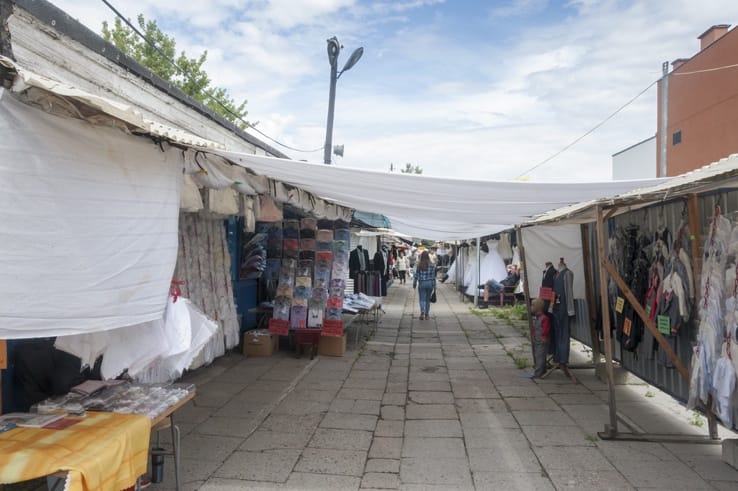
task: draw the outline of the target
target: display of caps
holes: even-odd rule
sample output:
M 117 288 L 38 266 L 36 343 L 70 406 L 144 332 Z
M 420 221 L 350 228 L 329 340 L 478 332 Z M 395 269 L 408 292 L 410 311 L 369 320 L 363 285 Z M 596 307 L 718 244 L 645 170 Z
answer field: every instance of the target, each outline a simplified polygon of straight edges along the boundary
M 323 301 L 327 300 L 329 296 L 328 289 L 324 287 L 313 287 L 312 290 L 312 298 L 317 299 L 319 299 Z
M 300 237 L 303 238 L 315 239 L 317 231 L 318 230 L 312 229 L 302 229 L 300 232 Z
M 332 241 L 328 242 L 322 242 L 318 241 L 317 243 L 316 241 L 316 250 L 319 251 L 328 251 L 332 252 L 333 248 L 333 243 Z
M 342 308 L 327 308 L 326 311 L 325 315 L 325 319 L 332 320 L 341 320 L 343 319 L 342 312 Z
M 333 250 L 334 254 L 339 255 L 345 255 L 349 254 L 349 249 L 348 242 L 343 240 L 333 240 Z
M 296 276 L 299 277 L 306 277 L 307 279 L 311 279 L 313 270 L 311 267 L 308 267 L 298 266 L 295 271 Z
M 329 290 L 329 297 L 343 297 L 344 291 L 344 289 L 335 287 L 330 287 Z
M 284 250 L 283 251 L 283 257 L 294 259 L 296 260 L 299 259 L 299 249 L 286 249 Z
M 329 308 L 333 308 L 342 309 L 343 305 L 343 296 L 337 297 L 330 296 L 327 301 L 327 307 Z
M 314 290 L 317 288 L 322 288 L 327 289 L 329 286 L 329 282 L 324 279 L 326 278 L 320 278 L 318 279 L 314 279 L 313 286 Z
M 334 221 L 333 226 L 334 229 L 349 229 L 350 227 L 350 222 L 338 219 Z
M 297 239 L 293 239 L 285 238 L 283 241 L 283 249 L 286 250 L 299 250 L 300 246 L 300 241 Z
M 316 268 L 314 271 L 314 282 L 322 281 L 326 283 L 330 282 L 331 274 L 331 269 L 326 269 Z
M 315 251 L 309 250 L 301 250 L 299 253 L 298 258 L 301 260 L 308 260 L 313 261 L 315 258 Z
M 338 288 L 342 291 L 346 290 L 345 289 L 345 280 L 342 278 L 332 278 L 330 282 L 330 288 Z
M 288 320 L 290 316 L 291 304 L 291 299 L 286 297 L 276 297 L 273 304 L 273 311 L 272 316 L 277 319 L 284 320 Z
M 310 298 L 312 295 L 312 287 L 303 285 L 295 285 L 293 292 L 293 298 Z
M 302 268 L 308 268 L 312 269 L 314 266 L 314 260 L 299 260 L 297 264 L 297 267 Z
M 299 239 L 300 237 L 300 231 L 297 229 L 284 229 L 283 232 L 283 238 L 286 239 Z
M 300 275 L 296 277 L 295 282 L 295 287 L 307 287 L 311 288 L 313 286 L 312 283 L 312 277 L 310 276 L 304 276 Z
M 295 259 L 284 259 L 283 258 L 282 263 L 283 268 L 287 268 L 293 270 L 296 268 L 297 262 Z
M 300 222 L 300 228 L 303 230 L 316 230 L 317 228 L 317 218 L 307 217 L 306 218 L 302 218 Z
M 316 261 L 325 261 L 332 262 L 333 260 L 333 252 L 331 251 L 317 251 L 316 254 Z
M 308 298 L 296 297 L 295 296 L 292 300 L 292 306 L 300 306 L 307 307 L 308 303 Z
M 333 230 L 319 229 L 317 233 L 316 238 L 318 242 L 332 242 L 334 239 L 333 234 Z
M 348 242 L 346 243 L 350 243 L 350 236 L 351 234 L 349 229 L 336 229 L 338 230 L 334 230 L 334 240 L 342 240 Z
M 348 272 L 349 272 L 347 267 L 343 266 L 339 263 L 335 263 L 331 271 L 331 276 L 334 278 L 347 278 L 348 276 Z
M 298 230 L 301 228 L 301 224 L 300 220 L 296 219 L 286 219 L 282 221 L 282 225 L 284 230 Z
M 293 298 L 293 288 L 291 285 L 287 284 L 285 285 L 279 285 L 276 290 L 276 296 L 281 297 Z
M 308 328 L 321 328 L 323 324 L 324 315 L 326 306 L 324 302 L 314 299 L 309 301 L 308 306 L 308 318 L 307 322 Z
M 291 308 L 290 319 L 290 327 L 293 329 L 301 329 L 306 327 L 307 323 L 307 306 L 294 306 Z
M 280 272 L 279 279 L 279 285 L 282 286 L 294 286 L 295 282 L 295 275 L 290 271 L 286 271 L 284 272 Z
M 317 244 L 316 245 L 316 240 L 311 238 L 302 238 L 304 239 L 300 239 L 300 249 L 303 250 L 316 250 Z

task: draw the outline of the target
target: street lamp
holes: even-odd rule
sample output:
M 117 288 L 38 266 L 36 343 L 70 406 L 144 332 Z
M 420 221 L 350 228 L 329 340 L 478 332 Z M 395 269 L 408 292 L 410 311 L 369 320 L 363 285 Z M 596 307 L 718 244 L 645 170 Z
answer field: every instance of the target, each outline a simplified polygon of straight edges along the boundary
M 327 40 L 327 49 L 329 62 L 331 66 L 329 102 L 325 143 L 324 150 L 324 164 L 331 164 L 331 151 L 335 100 L 336 84 L 342 73 L 352 68 L 359 60 L 363 54 L 363 47 L 357 48 L 351 55 L 341 70 L 337 69 L 338 56 L 342 48 L 337 38 L 335 36 Z

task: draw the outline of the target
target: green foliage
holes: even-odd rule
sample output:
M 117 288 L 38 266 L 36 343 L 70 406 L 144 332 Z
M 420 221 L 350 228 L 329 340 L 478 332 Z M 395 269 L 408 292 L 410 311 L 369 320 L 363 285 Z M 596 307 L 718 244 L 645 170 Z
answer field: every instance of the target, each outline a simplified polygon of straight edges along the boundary
M 517 368 L 522 370 L 528 367 L 528 360 L 525 358 L 514 358 L 514 361 Z
M 400 168 L 400 172 L 402 173 L 413 174 L 421 174 L 424 172 L 423 171 L 422 167 L 418 165 L 414 165 L 410 163 L 406 163 L 404 168 Z
M 690 419 L 689 423 L 694 426 L 701 428 L 704 426 L 704 420 L 701 414 L 697 411 L 692 411 L 691 419 Z
M 152 20 L 146 21 L 143 15 L 139 14 L 137 18 L 138 29 L 159 49 L 156 49 L 141 38 L 117 17 L 111 29 L 108 22 L 103 22 L 102 37 L 113 44 L 125 54 L 151 70 L 163 79 L 171 83 L 194 99 L 243 129 L 254 124 L 245 120 L 248 113 L 245 100 L 239 103 L 232 98 L 226 89 L 211 86 L 212 82 L 203 66 L 207 59 L 207 51 L 203 51 L 199 56 L 191 58 L 183 51 L 176 55 L 176 42 L 174 38 L 161 31 L 156 22 Z M 169 60 L 174 60 L 175 65 Z
M 655 396 L 653 392 L 649 390 L 645 393 L 645 397 L 649 398 L 653 398 Z

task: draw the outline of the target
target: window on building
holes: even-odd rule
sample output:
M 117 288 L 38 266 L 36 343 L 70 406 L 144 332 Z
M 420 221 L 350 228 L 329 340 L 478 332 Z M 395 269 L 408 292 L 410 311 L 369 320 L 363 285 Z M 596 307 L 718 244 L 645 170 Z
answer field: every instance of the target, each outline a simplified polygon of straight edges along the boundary
M 678 131 L 673 133 L 672 138 L 672 145 L 676 145 L 682 142 L 682 134 L 681 130 Z

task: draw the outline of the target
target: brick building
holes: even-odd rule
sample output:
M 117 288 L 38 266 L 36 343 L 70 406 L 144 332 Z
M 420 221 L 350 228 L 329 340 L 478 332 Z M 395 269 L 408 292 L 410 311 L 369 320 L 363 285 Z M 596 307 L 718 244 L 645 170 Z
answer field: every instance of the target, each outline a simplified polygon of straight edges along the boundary
M 733 153 L 738 153 L 738 29 L 729 30 L 730 25 L 715 25 L 699 36 L 701 44 L 699 52 L 689 59 L 677 59 L 672 62 L 672 71 L 658 82 L 658 121 L 656 142 L 657 154 L 657 175 L 675 176 L 716 161 Z M 662 133 L 663 119 L 667 120 L 666 131 Z

